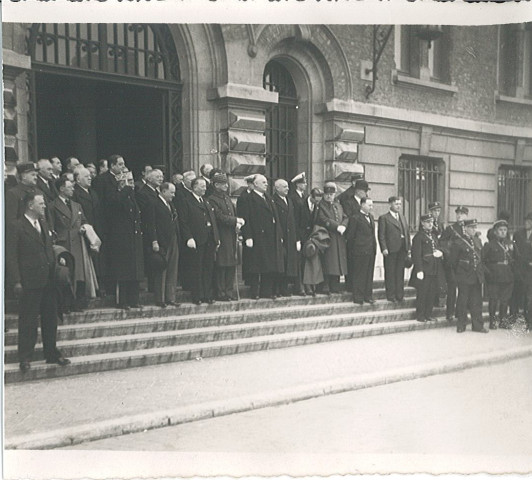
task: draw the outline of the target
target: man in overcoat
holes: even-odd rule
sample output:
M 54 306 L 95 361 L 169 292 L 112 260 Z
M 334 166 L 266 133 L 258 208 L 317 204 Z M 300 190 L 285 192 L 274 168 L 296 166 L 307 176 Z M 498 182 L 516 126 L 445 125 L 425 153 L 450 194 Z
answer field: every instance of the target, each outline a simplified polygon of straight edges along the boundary
M 213 176 L 212 182 L 213 186 L 213 192 L 209 199 L 209 203 L 213 206 L 220 239 L 220 245 L 216 255 L 215 270 L 215 280 L 217 300 L 223 301 L 234 300 L 233 290 L 235 278 L 236 267 L 239 263 L 237 244 L 237 238 L 242 227 L 245 223 L 244 218 L 237 216 L 235 206 L 227 192 L 229 187 L 228 182 L 227 175 L 223 173 L 218 173 Z
M 154 220 L 159 250 L 150 254 L 153 255 L 160 255 L 164 260 L 164 268 L 155 268 L 153 282 L 155 300 L 157 305 L 163 308 L 169 305 L 174 306 L 180 306 L 176 301 L 176 290 L 178 274 L 179 246 L 179 239 L 180 235 L 178 214 L 172 202 L 175 194 L 175 188 L 174 184 L 168 182 L 164 182 L 159 186 L 160 191 L 154 209 Z
M 296 288 L 294 292 L 300 295 L 302 292 L 302 286 L 299 277 L 300 260 L 299 253 L 301 250 L 301 242 L 299 238 L 295 214 L 294 204 L 288 194 L 289 189 L 288 182 L 283 179 L 277 179 L 274 185 L 275 192 L 273 196 L 274 202 L 277 209 L 280 224 L 283 236 L 283 245 L 284 269 L 283 273 L 274 286 L 274 293 L 279 296 L 290 296 L 289 288 L 289 284 L 294 284 Z
M 267 193 L 268 181 L 263 175 L 257 174 L 254 179 L 254 187 L 247 200 L 247 211 L 244 217 L 245 223 L 242 232 L 246 247 L 250 252 L 247 257 L 249 272 L 259 276 L 252 276 L 251 297 L 256 299 L 260 297 L 275 298 L 273 290 L 273 283 L 284 271 L 283 249 L 282 244 L 283 240 L 282 231 L 279 221 L 278 213 L 273 200 Z
M 472 324 L 472 331 L 482 333 L 487 333 L 490 331 L 484 328 L 482 316 L 482 285 L 484 282 L 484 268 L 481 259 L 481 251 L 482 247 L 480 239 L 475 235 L 476 231 L 477 223 L 476 219 L 468 219 L 464 221 L 464 235 L 456 236 L 451 245 L 450 261 L 453 268 L 458 286 L 458 295 L 456 309 L 458 316 L 457 333 L 463 333 L 466 329 L 468 311 L 470 313 Z
M 345 213 L 348 217 L 352 217 L 356 213 L 360 211 L 361 199 L 367 196 L 370 189 L 368 182 L 365 180 L 358 178 L 358 174 L 352 177 L 352 186 L 340 194 L 337 199 L 342 206 Z
M 297 231 L 297 238 L 301 245 L 298 255 L 299 266 L 298 267 L 298 275 L 295 287 L 296 294 L 304 296 L 306 292 L 303 285 L 303 273 L 305 261 L 302 246 L 309 237 L 311 230 L 309 226 L 310 220 L 310 214 L 307 203 L 310 196 L 306 194 L 307 184 L 306 174 L 303 172 L 292 178 L 291 182 L 296 188 L 288 195 L 294 206 L 294 213 Z
M 420 322 L 435 321 L 432 314 L 434 305 L 434 301 L 437 290 L 439 272 L 440 272 L 443 254 L 439 247 L 437 236 L 434 232 L 434 226 L 432 214 L 428 213 L 421 216 L 421 227 L 414 237 L 412 243 L 412 253 L 413 269 L 412 273 L 413 283 L 417 290 L 416 301 L 416 319 Z
M 37 179 L 37 183 L 36 185 L 39 190 L 43 192 L 47 206 L 57 197 L 58 193 L 54 185 L 55 181 L 53 178 L 53 167 L 51 163 L 48 159 L 40 159 L 37 163 L 38 174 Z
M 192 194 L 185 198 L 180 215 L 180 227 L 187 250 L 189 270 L 183 274 L 189 275 L 192 301 L 196 304 L 206 303 L 210 304 L 214 303 L 213 292 L 213 279 L 215 256 L 220 241 L 213 206 L 204 198 L 207 186 L 204 178 L 196 178 L 191 182 Z
M 236 214 L 241 218 L 245 219 L 249 217 L 249 204 L 248 202 L 250 194 L 254 188 L 253 182 L 255 178 L 255 175 L 250 175 L 244 178 L 246 182 L 246 188 L 240 194 L 236 203 Z M 251 255 L 251 249 L 245 245 L 245 237 L 241 237 L 244 241 L 242 248 L 242 276 L 243 280 L 246 285 L 258 285 L 258 274 L 251 271 L 252 262 Z M 241 230 L 241 234 L 243 235 L 245 231 Z
M 116 189 L 109 192 L 107 197 L 109 202 L 106 206 L 109 222 L 108 232 L 109 262 L 109 273 L 117 281 L 118 291 L 117 299 L 118 307 L 127 310 L 140 307 L 139 300 L 139 285 L 144 277 L 144 265 L 142 232 L 140 210 L 135 198 L 133 174 L 130 172 L 119 175 Z
M 440 238 L 440 245 L 444 253 L 444 259 L 443 264 L 445 276 L 447 297 L 446 304 L 446 317 L 448 321 L 452 321 L 456 314 L 457 318 L 459 313 L 456 309 L 457 295 L 457 284 L 454 270 L 450 262 L 450 251 L 452 243 L 464 235 L 464 222 L 469 214 L 469 210 L 466 206 L 459 205 L 455 210 L 456 218 L 456 222 L 446 227 Z
M 344 235 L 346 231 L 349 219 L 345 214 L 341 205 L 335 198 L 337 188 L 335 182 L 327 182 L 324 186 L 324 195 L 322 200 L 319 205 L 317 225 L 324 227 L 328 230 L 331 239 L 329 247 L 324 253 L 322 257 L 323 272 L 325 277 L 323 293 L 340 293 L 340 287 L 339 280 L 342 275 L 347 275 L 347 254 L 346 243 Z
M 35 165 L 32 163 L 21 163 L 16 166 L 17 172 L 19 179 L 19 183 L 10 189 L 5 194 L 5 224 L 7 228 L 16 220 L 20 219 L 24 214 L 24 200 L 27 194 L 43 193 L 37 187 L 37 171 Z
M 70 363 L 56 347 L 57 322 L 57 312 L 55 286 L 55 260 L 52 245 L 52 233 L 47 223 L 43 220 L 46 206 L 42 193 L 29 192 L 24 200 L 24 212 L 21 218 L 13 222 L 6 230 L 6 276 L 14 286 L 15 295 L 20 297 L 18 327 L 18 353 L 20 368 L 23 373 L 29 370 L 37 338 L 39 315 L 41 319 L 41 333 L 46 363 L 54 363 L 64 366 Z
M 504 327 L 506 323 L 506 318 L 508 311 L 508 305 L 511 298 L 514 284 L 514 253 L 507 241 L 508 233 L 508 224 L 506 220 L 498 220 L 493 225 L 491 238 L 482 249 L 482 262 L 484 266 L 484 271 L 489 301 L 489 329 L 497 329 L 499 320 L 499 326 Z
M 360 201 L 360 211 L 352 216 L 349 221 L 346 233 L 346 237 L 348 252 L 348 260 L 351 267 L 349 271 L 353 273 L 352 283 L 353 302 L 362 305 L 364 301 L 370 304 L 376 303 L 373 299 L 373 282 L 376 251 L 375 222 L 372 214 L 373 206 L 373 201 L 368 197 L 363 197 Z
M 392 302 L 403 302 L 404 294 L 405 261 L 410 252 L 411 244 L 409 232 L 409 227 L 405 218 L 401 211 L 402 207 L 402 199 L 396 196 L 393 196 L 388 199 L 389 207 L 389 212 L 379 217 L 378 226 L 378 237 L 380 248 L 384 258 L 384 269 L 386 298 Z
M 525 217 L 525 227 L 517 231 L 514 235 L 514 243 L 516 258 L 517 271 L 521 282 L 523 283 L 525 296 L 525 313 L 527 321 L 528 332 L 532 331 L 532 211 Z

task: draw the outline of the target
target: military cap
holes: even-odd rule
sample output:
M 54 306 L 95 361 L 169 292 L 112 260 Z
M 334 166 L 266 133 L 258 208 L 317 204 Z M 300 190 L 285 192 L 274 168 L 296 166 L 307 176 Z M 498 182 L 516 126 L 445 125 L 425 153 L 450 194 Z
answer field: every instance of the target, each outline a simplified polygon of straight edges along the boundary
M 495 230 L 496 229 L 502 226 L 507 227 L 508 227 L 508 223 L 506 220 L 502 219 L 495 221 L 492 228 Z
M 16 165 L 17 173 L 20 174 L 26 173 L 28 172 L 37 171 L 35 166 L 34 163 L 28 162 L 24 163 L 21 163 Z
M 420 218 L 422 222 L 428 221 L 433 219 L 433 217 L 431 213 L 426 213 L 428 214 L 422 214 Z
M 324 186 L 324 194 L 335 193 L 337 190 L 336 184 L 333 182 L 326 182 Z
M 475 219 L 468 219 L 464 221 L 464 225 L 465 227 L 470 226 L 477 226 L 478 224 L 477 220 Z
M 291 182 L 295 184 L 302 183 L 306 183 L 307 181 L 305 172 L 301 172 L 303 173 L 300 173 L 293 178 L 292 177 Z
M 213 177 L 212 179 L 213 183 L 227 183 L 228 181 L 227 175 L 224 173 L 216 173 Z
M 251 174 L 253 175 L 249 175 L 243 179 L 248 183 L 253 183 L 255 179 L 255 174 Z
M 360 179 L 356 181 L 354 187 L 355 190 L 362 190 L 367 192 L 370 188 L 368 182 L 362 179 Z
M 462 205 L 456 206 L 455 213 L 465 213 L 466 215 L 469 214 L 469 209 L 466 207 Z
M 429 202 L 428 208 L 429 210 L 433 210 L 439 208 L 441 208 L 441 206 L 440 202 L 431 202 L 430 204 Z

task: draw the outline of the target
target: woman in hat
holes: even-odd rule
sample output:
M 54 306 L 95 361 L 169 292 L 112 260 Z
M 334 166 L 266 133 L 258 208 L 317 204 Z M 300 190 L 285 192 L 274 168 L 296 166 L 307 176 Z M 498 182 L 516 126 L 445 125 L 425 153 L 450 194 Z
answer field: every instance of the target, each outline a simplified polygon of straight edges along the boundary
M 339 276 L 347 274 L 347 254 L 346 243 L 344 235 L 348 224 L 348 217 L 346 216 L 340 203 L 334 199 L 337 190 L 335 182 L 327 182 L 324 187 L 324 196 L 319 206 L 317 225 L 324 227 L 328 230 L 331 239 L 329 248 L 325 252 L 323 256 L 323 271 L 325 278 L 325 284 L 324 293 L 338 293 L 340 289 L 339 282 Z
M 506 240 L 508 235 L 508 224 L 506 220 L 499 220 L 494 223 L 492 230 L 493 234 L 489 242 L 485 244 L 482 250 L 482 259 L 485 269 L 485 276 L 489 301 L 489 325 L 490 329 L 497 329 L 497 310 L 498 312 L 499 326 L 504 329 L 506 325 L 505 319 L 509 302 L 512 294 L 514 279 L 513 262 L 514 264 L 513 252 L 510 248 Z

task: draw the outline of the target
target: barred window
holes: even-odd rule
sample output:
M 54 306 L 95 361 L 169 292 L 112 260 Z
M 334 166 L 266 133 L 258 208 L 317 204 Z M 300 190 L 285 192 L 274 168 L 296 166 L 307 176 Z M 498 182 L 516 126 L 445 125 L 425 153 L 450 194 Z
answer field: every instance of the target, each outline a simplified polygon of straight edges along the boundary
M 532 203 L 532 192 L 530 187 L 531 183 L 532 173 L 531 169 L 511 166 L 500 166 L 498 174 L 498 193 L 497 212 L 506 211 L 510 212 L 510 225 L 512 229 L 516 229 L 522 226 L 525 216 L 528 212 Z
M 443 194 L 443 161 L 438 158 L 408 155 L 402 155 L 399 160 L 399 194 L 403 199 L 403 211 L 412 232 L 418 230 L 420 215 L 427 212 L 429 203 L 437 201 L 442 202 Z

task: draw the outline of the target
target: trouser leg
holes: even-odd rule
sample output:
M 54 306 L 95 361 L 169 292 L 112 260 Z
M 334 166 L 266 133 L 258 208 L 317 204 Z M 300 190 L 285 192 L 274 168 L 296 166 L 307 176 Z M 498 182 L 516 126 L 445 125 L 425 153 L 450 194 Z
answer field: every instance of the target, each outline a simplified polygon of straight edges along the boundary
M 389 300 L 395 300 L 395 272 L 396 254 L 390 253 L 386 256 L 384 256 L 384 270 L 385 284 L 386 298 Z
M 400 301 L 404 299 L 404 283 L 405 269 L 406 251 L 403 249 L 396 253 L 395 274 L 395 281 L 394 279 L 395 287 L 395 298 Z
M 57 304 L 54 289 L 51 285 L 44 289 L 40 304 L 41 326 L 41 333 L 43 344 L 44 359 L 52 361 L 56 360 L 60 355 L 56 345 L 57 333 Z
M 18 352 L 19 362 L 28 362 L 32 360 L 34 350 L 38 331 L 38 318 L 40 311 L 41 301 L 44 289 L 32 289 L 30 290 L 24 290 L 20 299 L 19 306 L 18 331 Z
M 472 325 L 472 330 L 477 331 L 484 329 L 484 323 L 482 317 L 482 284 L 478 283 L 471 286 L 469 302 L 469 309 L 471 313 Z
M 457 324 L 458 328 L 466 328 L 467 322 L 467 309 L 469 301 L 469 285 L 465 284 L 458 284 L 458 294 L 456 303 L 456 307 L 458 315 L 458 322 Z
M 458 318 L 457 303 L 457 286 L 455 278 L 454 273 L 450 265 L 445 265 L 445 275 L 447 287 L 446 312 L 447 319 L 456 315 Z

